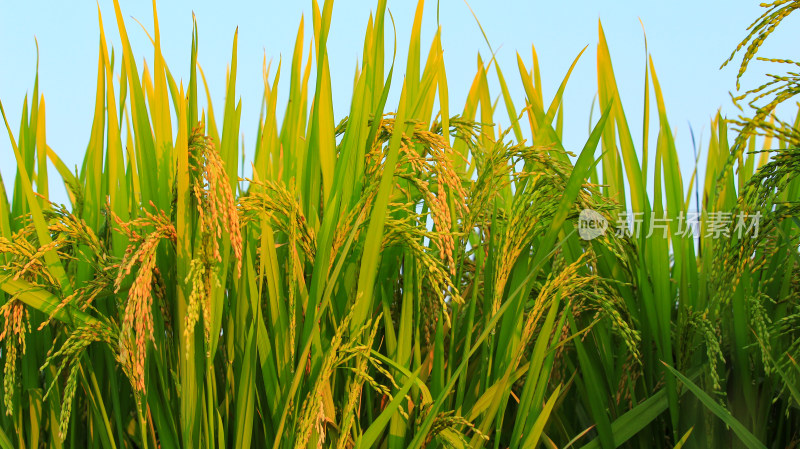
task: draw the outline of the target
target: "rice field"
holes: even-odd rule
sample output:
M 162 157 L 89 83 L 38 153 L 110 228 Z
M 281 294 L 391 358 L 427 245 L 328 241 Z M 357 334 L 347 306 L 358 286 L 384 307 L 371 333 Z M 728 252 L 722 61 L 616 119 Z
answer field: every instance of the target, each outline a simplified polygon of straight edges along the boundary
M 188 79 L 175 79 L 162 55 L 158 18 L 146 26 L 153 48 L 133 50 L 127 34 L 136 32 L 115 0 L 115 17 L 98 17 L 100 44 L 95 107 L 84 163 L 73 172 L 47 144 L 45 95 L 38 90 L 38 73 L 17 125 L 8 122 L 3 103 L 0 107 L 17 164 L 15 179 L 0 180 L 0 358 L 3 363 L 0 448 L 503 448 L 794 448 L 800 440 L 800 117 L 777 118 L 775 108 L 798 94 L 798 75 L 790 70 L 735 98 L 744 111 L 739 119 L 715 118 L 702 150 L 706 169 L 684 180 L 653 59 L 646 69 L 644 123 L 627 122 L 602 27 L 597 48 L 597 110 L 583 148 L 563 148 L 563 98 L 569 72 L 553 98 L 544 98 L 536 53 L 511 68 L 481 59 L 464 105 L 450 103 L 440 33 L 421 43 L 422 0 L 417 7 L 410 43 L 393 42 L 385 0 L 379 0 L 368 25 L 352 86 L 332 86 L 326 45 L 334 2 L 313 2 L 313 19 L 299 28 L 292 60 L 264 83 L 263 103 L 252 161 L 242 157 L 241 102 L 236 95 L 237 43 L 234 35 L 224 104 L 212 105 L 202 68 L 197 64 L 198 32 L 194 27 Z M 772 30 L 800 5 L 779 1 L 769 4 L 731 57 L 744 71 Z M 333 116 L 332 89 L 350 89 L 353 99 L 345 116 Z M 409 45 L 404 74 L 383 63 L 393 47 Z M 63 183 L 70 204 L 51 203 L 49 190 Z M 512 98 L 505 79 L 520 79 L 525 97 Z M 111 52 L 105 32 L 118 33 L 123 46 Z M 396 105 L 388 102 L 390 88 L 402 92 Z M 644 130 L 642 142 L 633 142 L 633 128 Z M 781 72 L 793 62 L 772 60 Z M 310 52 L 303 45 L 306 34 L 314 38 Z M 279 88 L 289 100 L 278 105 Z M 245 164 L 253 175 L 239 178 Z

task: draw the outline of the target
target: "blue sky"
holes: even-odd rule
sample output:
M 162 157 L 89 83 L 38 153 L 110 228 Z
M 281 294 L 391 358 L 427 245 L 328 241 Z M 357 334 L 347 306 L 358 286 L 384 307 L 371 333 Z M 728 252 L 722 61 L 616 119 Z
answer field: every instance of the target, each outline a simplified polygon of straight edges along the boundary
M 471 4 L 492 44 L 518 106 L 522 106 L 524 95 L 517 73 L 516 52 L 530 65 L 532 44 L 536 46 L 542 70 L 545 97 L 549 102 L 573 59 L 584 46 L 589 46 L 574 71 L 565 95 L 565 146 L 572 151 L 580 149 L 587 135 L 590 105 L 597 88 L 595 58 L 599 18 L 603 23 L 626 112 L 637 142 L 641 133 L 645 53 L 641 20 L 647 33 L 648 50 L 652 54 L 665 97 L 670 122 L 677 135 L 677 142 L 685 176 L 692 170 L 692 152 L 689 125 L 707 138 L 710 120 L 719 107 L 724 114 L 735 115 L 728 92 L 734 89 L 738 58 L 732 68 L 718 68 L 745 34 L 745 28 L 762 12 L 757 1 L 728 0 L 622 1 L 579 0 L 564 2 L 472 0 Z M 97 69 L 98 41 L 97 5 L 91 1 L 72 2 L 14 1 L 0 0 L 0 97 L 16 134 L 23 97 L 32 90 L 36 54 L 33 36 L 37 36 L 40 52 L 40 91 L 44 94 L 47 107 L 48 143 L 70 167 L 81 163 L 90 131 Z M 311 2 L 163 1 L 158 6 L 163 52 L 175 76 L 187 79 L 193 10 L 197 17 L 200 38 L 198 59 L 208 78 L 214 103 L 220 110 L 234 31 L 239 28 L 237 96 L 243 97 L 242 128 L 247 154 L 251 155 L 263 89 L 261 66 L 264 55 L 273 61 L 273 72 L 281 55 L 288 65 L 301 16 L 306 18 L 306 45 L 310 38 Z M 489 50 L 464 0 L 441 0 L 438 5 L 452 110 L 460 110 L 475 72 L 478 52 L 488 61 Z M 361 52 L 364 32 L 369 14 L 376 6 L 377 0 L 336 0 L 328 45 L 334 91 L 334 109 L 337 120 L 347 113 L 355 64 Z M 152 31 L 152 8 L 149 2 L 121 2 L 135 54 L 152 62 L 152 47 L 134 17 Z M 396 73 L 404 73 L 407 45 L 416 3 L 402 0 L 387 0 L 397 27 L 398 52 Z M 793 58 L 800 33 L 792 17 L 764 48 L 763 56 Z M 15 164 L 5 131 L 0 139 L 0 170 L 8 190 L 12 188 Z M 437 25 L 437 1 L 426 1 L 422 41 L 425 55 Z M 107 34 L 114 48 L 119 49 L 113 6 L 110 0 L 101 0 L 100 5 Z M 67 201 L 62 186 L 51 185 L 56 201 Z M 753 87 L 760 77 L 748 76 L 743 85 Z M 766 69 L 763 63 L 751 66 L 754 74 Z M 388 105 L 399 96 L 399 81 Z M 500 94 L 495 83 L 493 94 Z

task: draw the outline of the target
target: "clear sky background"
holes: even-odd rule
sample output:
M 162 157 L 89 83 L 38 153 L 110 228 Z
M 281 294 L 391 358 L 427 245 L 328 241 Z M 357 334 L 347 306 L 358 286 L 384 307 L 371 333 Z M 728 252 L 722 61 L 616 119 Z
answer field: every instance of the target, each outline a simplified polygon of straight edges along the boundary
M 644 81 L 645 49 L 641 20 L 647 33 L 648 50 L 653 56 L 686 179 L 693 168 L 690 123 L 697 136 L 709 137 L 709 122 L 719 108 L 730 117 L 738 114 L 730 100 L 740 57 L 729 68 L 718 68 L 746 33 L 746 28 L 762 11 L 757 0 L 631 1 L 627 0 L 519 1 L 472 0 L 471 4 L 495 50 L 517 106 L 522 108 L 524 96 L 516 64 L 517 51 L 530 68 L 532 43 L 537 47 L 546 102 L 550 100 L 574 58 L 584 46 L 589 46 L 574 71 L 565 94 L 565 146 L 574 152 L 581 148 L 588 134 L 590 106 L 596 91 L 596 49 L 599 19 L 603 23 L 624 105 L 636 142 L 640 141 Z M 48 143 L 71 168 L 81 163 L 90 132 L 96 82 L 99 34 L 96 2 L 0 1 L 0 96 L 15 134 L 18 129 L 23 98 L 32 91 L 36 60 L 35 35 L 40 47 L 40 91 L 46 96 Z M 237 96 L 243 98 L 242 128 L 248 157 L 252 158 L 253 144 L 263 92 L 262 59 L 273 60 L 271 77 L 281 56 L 287 69 L 302 14 L 306 19 L 306 52 L 311 34 L 311 1 L 162 1 L 158 6 L 163 55 L 176 78 L 188 79 L 193 10 L 197 16 L 200 37 L 198 59 L 205 72 L 217 111 L 221 111 L 234 31 L 239 28 Z M 478 52 L 488 61 L 491 54 L 464 0 L 441 0 L 438 6 L 452 111 L 460 111 L 475 73 Z M 377 0 L 335 0 L 329 44 L 336 121 L 348 112 L 355 64 L 362 51 L 364 33 L 370 12 L 376 7 Z M 152 63 L 152 47 L 134 17 L 152 31 L 152 8 L 149 2 L 122 1 L 122 8 L 140 70 L 143 58 Z M 416 1 L 387 0 L 396 24 L 398 48 L 396 74 L 403 74 Z M 796 17 L 791 17 L 764 47 L 763 56 L 794 59 L 800 31 Z M 0 171 L 10 194 L 16 164 L 4 129 L 0 141 Z M 426 1 L 421 50 L 425 56 L 436 28 L 437 1 Z M 109 43 L 120 50 L 112 1 L 99 1 Z M 754 74 L 778 68 L 755 62 L 742 86 L 753 87 L 762 79 Z M 386 109 L 395 109 L 401 83 L 397 77 Z M 50 184 L 55 201 L 67 202 L 62 185 Z M 387 54 L 391 55 L 391 25 L 387 23 Z M 285 107 L 288 78 L 279 85 Z M 501 94 L 495 82 L 492 95 Z

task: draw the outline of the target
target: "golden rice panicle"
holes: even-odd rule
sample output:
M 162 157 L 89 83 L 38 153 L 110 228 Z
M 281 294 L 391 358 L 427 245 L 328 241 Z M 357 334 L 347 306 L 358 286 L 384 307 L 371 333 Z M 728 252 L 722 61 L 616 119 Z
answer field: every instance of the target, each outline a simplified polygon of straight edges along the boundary
M 30 257 L 28 262 L 18 271 L 14 274 L 13 279 L 17 280 L 29 273 L 34 274 L 39 274 L 44 271 L 47 271 L 43 262 L 44 256 L 47 252 L 58 248 L 62 242 L 54 240 L 49 243 L 38 248 L 36 250 Z
M 74 395 L 76 391 L 78 374 L 80 366 L 79 358 L 75 357 L 69 362 L 70 368 L 68 378 L 63 393 L 63 403 L 59 420 L 59 438 L 64 439 L 68 431 Z
M 4 320 L 2 333 L 0 333 L 0 342 L 5 341 L 4 354 L 5 361 L 4 370 L 4 404 L 7 415 L 13 415 L 13 398 L 16 381 L 16 365 L 18 354 L 20 347 L 23 355 L 26 350 L 25 336 L 26 331 L 30 331 L 30 321 L 28 312 L 23 303 L 19 300 L 11 299 L 0 308 Z
M 145 217 L 129 223 L 123 223 L 117 218 L 120 229 L 134 239 L 129 245 L 121 262 L 115 283 L 115 292 L 119 292 L 123 280 L 132 270 L 138 264 L 138 271 L 129 290 L 122 323 L 119 342 L 120 358 L 135 390 L 140 393 L 145 393 L 145 365 L 148 339 L 155 343 L 152 311 L 154 276 L 158 245 L 163 240 L 176 241 L 177 235 L 175 228 L 163 211 L 155 214 L 145 211 Z M 155 227 L 154 231 L 143 237 L 134 229 L 138 227 Z
M 456 268 L 453 255 L 455 247 L 453 235 L 450 231 L 452 226 L 450 212 L 446 196 L 445 190 L 441 188 L 438 195 L 430 195 L 429 200 L 435 223 L 440 231 L 440 237 L 441 243 L 437 243 L 440 248 L 440 256 L 444 261 L 445 265 L 449 268 L 449 272 L 452 276 L 456 276 Z
M 145 241 L 152 250 L 142 254 L 141 264 L 137 275 L 129 292 L 127 304 L 124 312 L 122 325 L 121 352 L 123 359 L 127 357 L 132 368 L 132 383 L 135 389 L 143 393 L 145 389 L 145 360 L 147 338 L 154 342 L 153 330 L 152 305 L 152 273 L 155 263 L 155 248 L 159 240 L 149 239 Z
M 191 338 L 195 325 L 199 321 L 201 312 L 202 313 L 204 328 L 204 340 L 208 345 L 211 340 L 211 328 L 210 303 L 211 297 L 212 279 L 218 283 L 215 268 L 205 254 L 201 254 L 201 256 L 192 260 L 190 263 L 189 273 L 187 274 L 186 283 L 192 286 L 187 308 L 186 325 L 184 331 L 184 337 L 188 344 Z M 210 352 L 207 352 L 205 356 L 210 357 Z M 187 353 L 185 358 L 189 359 L 189 353 Z
M 318 412 L 315 421 L 315 430 L 318 436 L 316 448 L 318 449 L 322 449 L 326 439 L 326 424 L 332 421 L 325 413 L 324 403 L 320 394 L 319 397 Z
M 40 371 L 44 371 L 49 366 L 58 358 L 62 359 L 53 378 L 55 378 L 42 399 L 46 401 L 57 384 L 57 379 L 61 378 L 61 373 L 69 366 L 69 371 L 66 384 L 63 393 L 61 412 L 59 419 L 59 436 L 63 441 L 68 430 L 73 400 L 76 389 L 80 357 L 81 353 L 93 342 L 101 341 L 110 345 L 118 338 L 115 333 L 110 327 L 98 321 L 93 323 L 80 327 L 70 334 L 61 347 L 55 352 L 51 349 Z
M 6 261 L 0 267 L 8 273 L 13 273 L 12 279 L 16 280 L 23 279 L 28 282 L 49 285 L 57 288 L 61 285 L 51 274 L 44 261 L 44 255 L 52 249 L 58 250 L 63 244 L 63 240 L 55 240 L 48 244 L 38 248 L 35 237 L 31 235 L 35 232 L 31 226 L 26 226 L 12 235 L 10 239 L 0 236 L 0 254 L 6 255 Z
M 331 340 L 330 347 L 326 349 L 322 363 L 320 373 L 313 386 L 310 390 L 310 394 L 303 402 L 298 428 L 296 430 L 298 435 L 294 445 L 295 449 L 306 448 L 312 432 L 317 426 L 317 417 L 320 412 L 322 391 L 324 384 L 328 383 L 333 373 L 334 368 L 340 356 L 340 350 L 343 344 L 348 344 L 344 340 L 346 330 L 349 326 L 352 313 L 348 313 L 339 325 L 336 332 Z
M 224 162 L 215 147 L 213 141 L 202 133 L 204 125 L 200 122 L 195 128 L 189 142 L 190 166 L 194 175 L 192 189 L 196 199 L 201 231 L 215 237 L 210 240 L 212 257 L 218 262 L 222 262 L 220 251 L 219 239 L 223 237 L 223 229 L 229 233 L 232 249 L 237 262 L 236 266 L 237 274 L 241 275 L 243 243 L 240 226 L 240 219 L 230 181 L 224 166 Z

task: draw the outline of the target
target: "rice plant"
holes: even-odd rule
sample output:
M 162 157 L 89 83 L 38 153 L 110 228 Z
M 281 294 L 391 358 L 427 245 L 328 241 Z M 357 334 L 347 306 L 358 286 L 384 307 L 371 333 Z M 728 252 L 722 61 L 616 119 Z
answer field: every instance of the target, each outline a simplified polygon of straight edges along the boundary
M 198 90 L 209 91 L 197 59 L 199 32 L 194 26 L 187 80 L 175 79 L 161 53 L 161 35 L 154 3 L 150 63 L 138 68 L 120 5 L 114 0 L 115 18 L 123 49 L 112 55 L 100 13 L 96 106 L 84 163 L 73 173 L 46 142 L 45 102 L 36 78 L 16 133 L 0 108 L 18 166 L 11 193 L 0 179 L 0 358 L 4 359 L 0 448 L 79 447 L 125 448 L 230 447 L 315 448 L 794 447 L 800 439 L 800 339 L 800 255 L 798 119 L 790 124 L 774 117 L 774 106 L 733 121 L 717 116 L 706 149 L 707 170 L 684 183 L 653 60 L 647 60 L 646 93 L 656 93 L 656 148 L 649 148 L 651 106 L 645 103 L 642 143 L 633 143 L 602 28 L 597 49 L 599 117 L 579 152 L 562 146 L 563 95 L 572 67 L 552 100 L 545 102 L 535 48 L 530 63 L 518 55 L 518 71 L 526 96 L 512 99 L 497 61 L 480 59 L 466 102 L 452 111 L 439 31 L 423 57 L 421 37 L 423 1 L 418 2 L 403 76 L 384 66 L 389 43 L 386 0 L 380 0 L 368 23 L 347 115 L 334 118 L 326 47 L 333 2 L 312 3 L 311 52 L 304 52 L 305 25 L 301 22 L 288 73 L 288 103 L 277 105 L 281 71 L 266 76 L 253 160 L 242 161 L 235 33 L 222 114 L 199 101 Z M 587 210 L 611 226 L 589 239 L 579 233 Z M 794 9 L 782 2 L 772 4 L 757 31 L 767 29 Z M 625 215 L 661 225 L 656 232 L 637 232 L 617 223 Z M 751 93 L 781 100 L 794 93 L 794 84 L 782 78 L 784 92 L 766 87 Z M 755 234 L 738 235 L 736 217 L 762 217 Z M 53 204 L 49 193 L 52 180 L 64 183 L 71 204 Z M 687 231 L 686 217 L 696 210 L 699 239 Z M 502 87 L 500 108 L 488 82 L 493 75 Z M 402 91 L 398 104 L 387 104 L 389 89 Z M 242 164 L 250 165 L 252 175 L 240 179 Z M 747 49 L 742 71 L 759 46 Z M 736 141 L 728 143 L 729 125 L 737 128 Z M 48 176 L 48 162 L 59 172 Z

